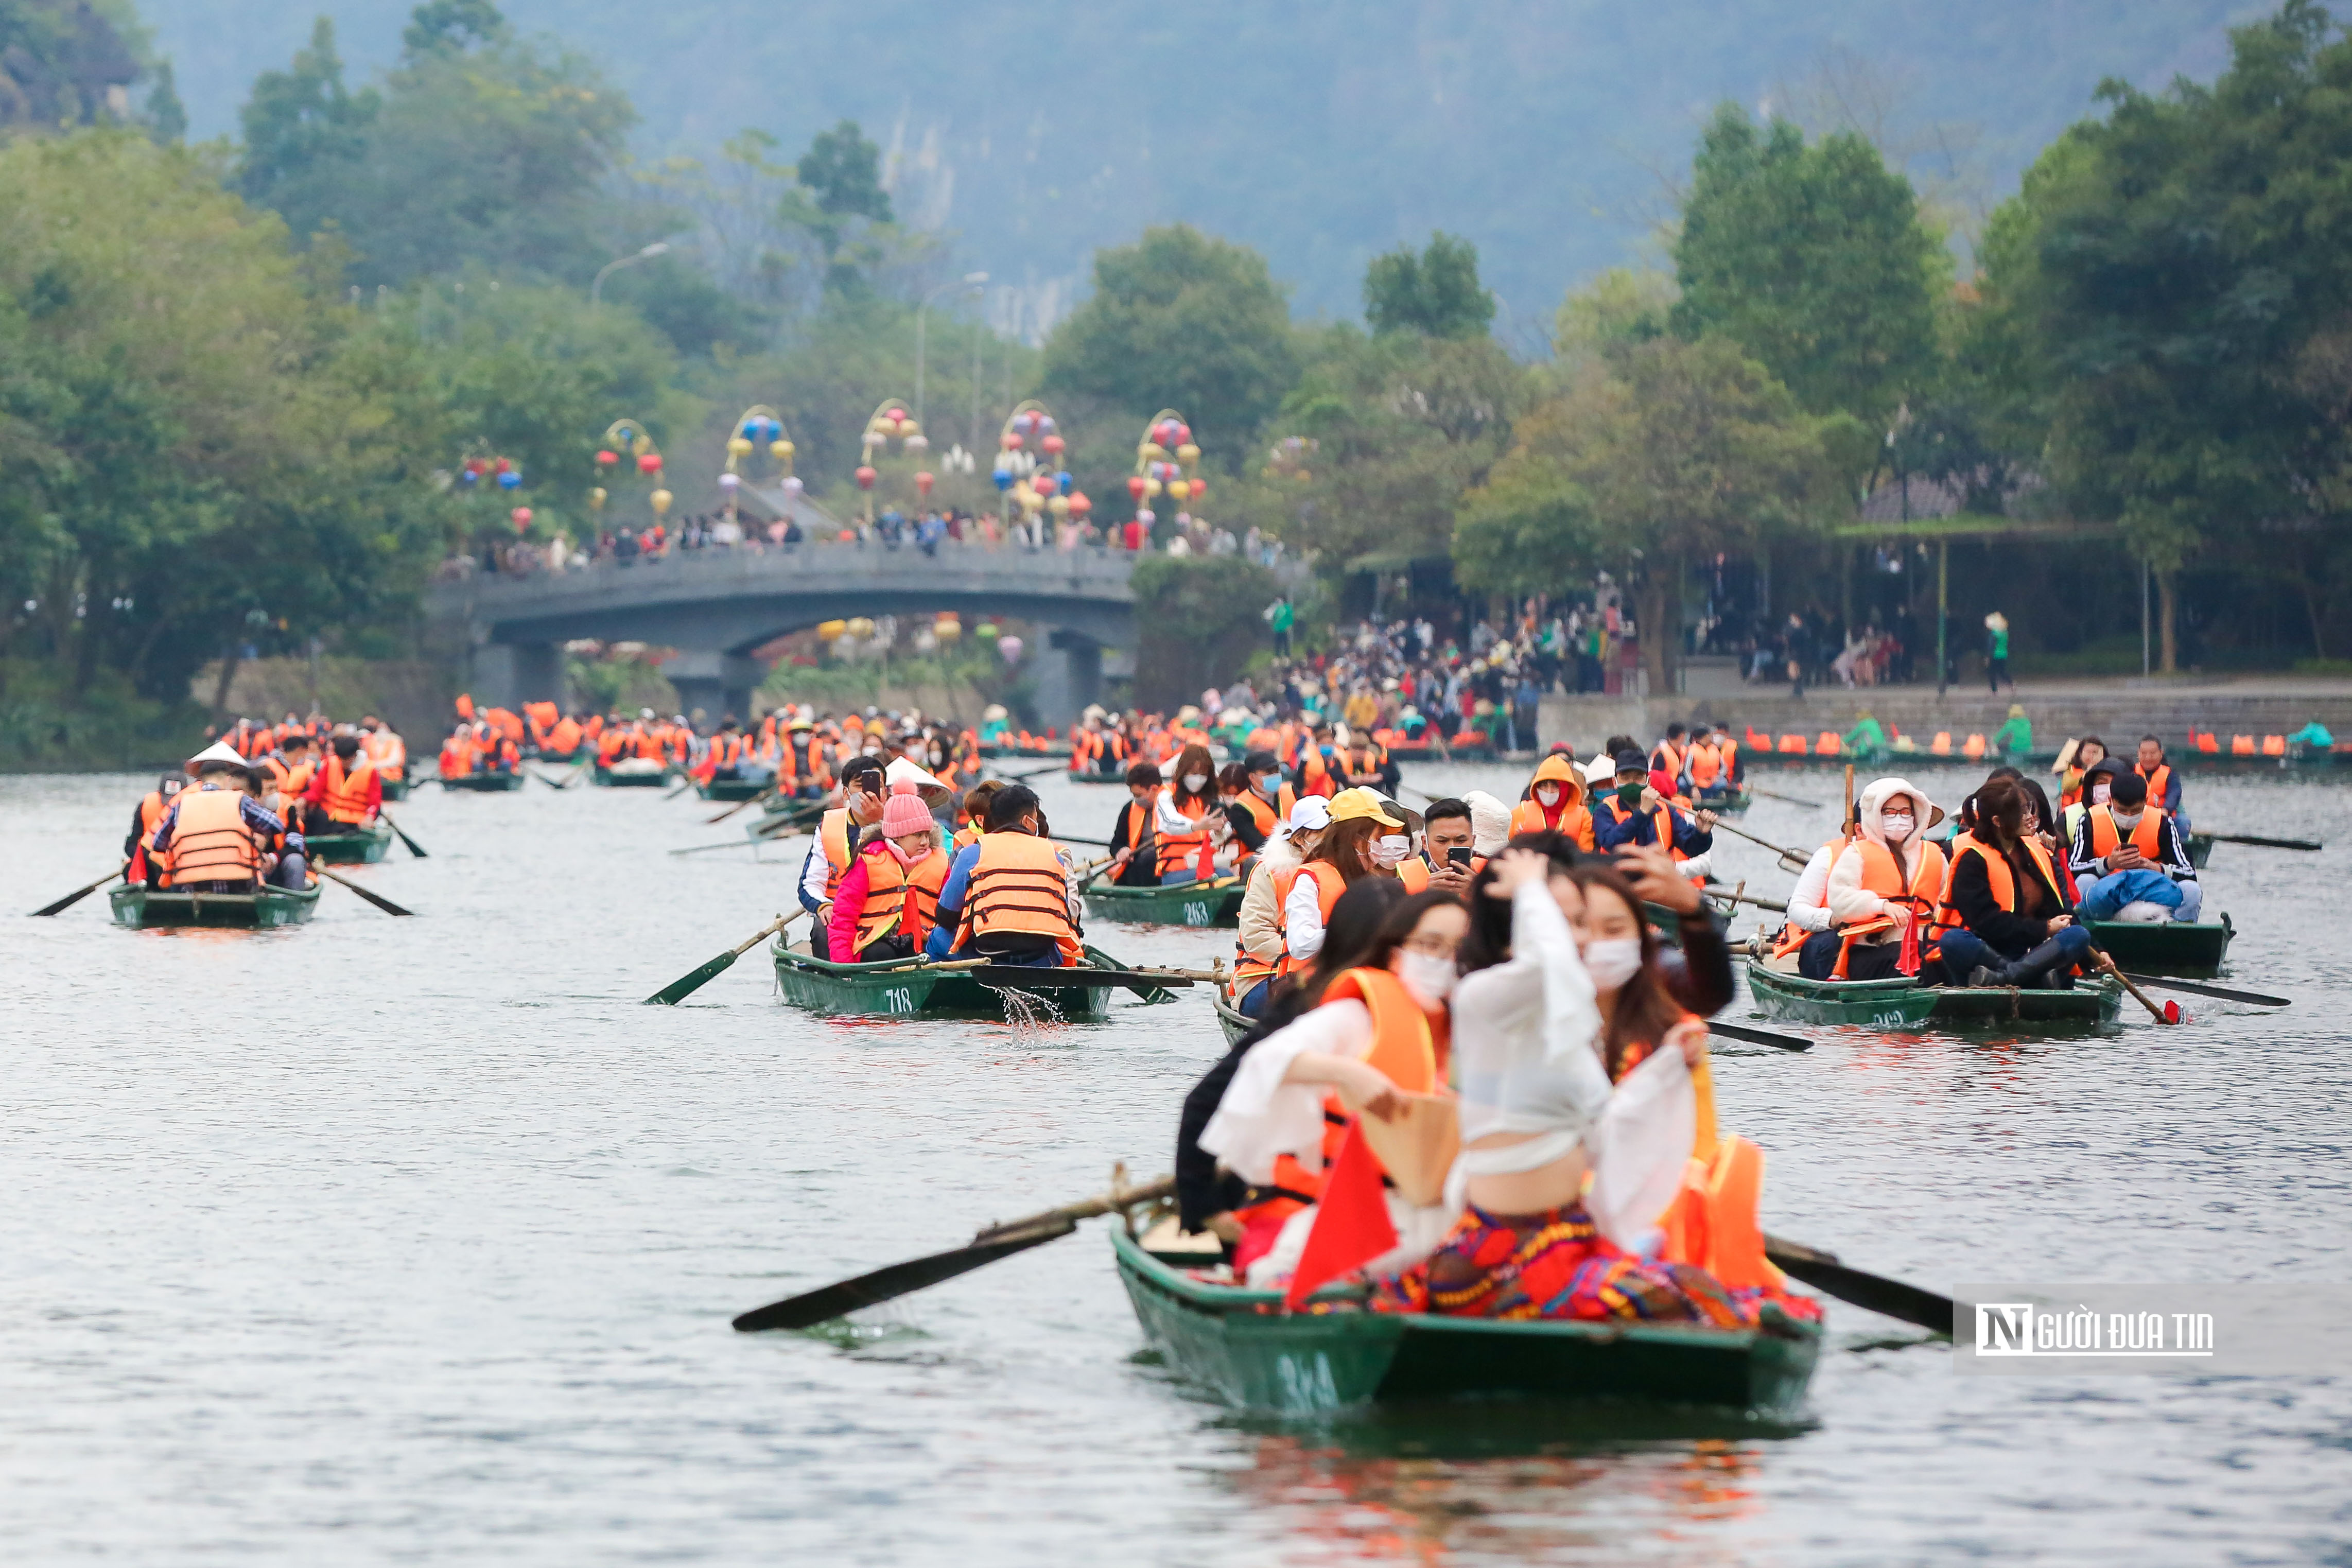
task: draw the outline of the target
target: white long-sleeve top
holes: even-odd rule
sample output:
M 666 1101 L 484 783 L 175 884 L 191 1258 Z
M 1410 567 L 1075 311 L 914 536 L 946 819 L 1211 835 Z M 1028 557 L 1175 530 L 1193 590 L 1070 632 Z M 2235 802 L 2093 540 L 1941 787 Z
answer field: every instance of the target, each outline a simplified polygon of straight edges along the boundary
M 1862 887 L 1864 856 L 1857 852 L 1840 856 L 1827 878 L 1825 903 L 1833 921 L 1843 925 L 1874 919 L 1898 906 Z M 1916 837 L 1897 850 L 1891 850 L 1907 878 L 1916 868 L 1925 848 Z M 1895 933 L 1890 931 L 1863 940 L 1892 941 Z
M 1302 875 L 1295 879 L 1283 906 L 1286 941 L 1291 955 L 1302 963 L 1312 959 L 1320 952 L 1326 934 L 1318 883 L 1311 878 Z
M 1243 950 L 1255 959 L 1269 963 L 1280 960 L 1284 944 L 1279 905 L 1275 894 L 1276 877 L 1285 870 L 1295 870 L 1304 858 L 1286 835 L 1270 836 L 1252 871 L 1238 917 L 1238 941 Z
M 1832 861 L 1835 857 L 1835 846 L 1826 846 L 1814 851 L 1788 901 L 1787 919 L 1790 924 L 1804 931 L 1818 932 L 1830 929 L 1831 916 L 1826 900 L 1828 878 Z
M 1518 888 L 1512 901 L 1512 955 L 1508 961 L 1466 976 L 1458 985 L 1453 1006 L 1453 1072 L 1460 1098 L 1461 1137 L 1465 1145 L 1496 1133 L 1582 1132 L 1600 1114 L 1612 1089 L 1596 1044 L 1602 1027 L 1593 986 L 1569 926 L 1545 880 L 1537 878 Z
M 1370 1053 L 1375 1029 L 1370 1009 L 1360 1000 L 1349 998 L 1318 1005 L 1255 1044 L 1244 1058 L 1199 1140 L 1200 1147 L 1249 1183 L 1270 1184 L 1276 1157 L 1288 1152 L 1308 1170 L 1320 1170 L 1324 1131 L 1323 1087 L 1286 1084 L 1283 1079 L 1295 1059 L 1308 1052 L 1360 1058 Z

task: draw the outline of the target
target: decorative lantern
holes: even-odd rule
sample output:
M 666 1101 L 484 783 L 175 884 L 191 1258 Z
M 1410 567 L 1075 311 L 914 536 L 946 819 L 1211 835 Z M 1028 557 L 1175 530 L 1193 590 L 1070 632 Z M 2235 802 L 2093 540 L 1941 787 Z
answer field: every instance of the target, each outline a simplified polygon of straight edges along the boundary
M 533 516 L 531 509 L 528 507 L 517 507 L 510 512 L 510 518 L 518 533 L 526 532 L 530 528 Z
M 501 468 L 497 476 L 497 482 L 501 489 L 511 490 L 520 487 L 523 481 L 519 470 L 510 468 Z
M 603 487 L 591 488 L 587 494 L 587 498 L 592 510 L 601 510 L 608 499 L 608 491 Z
M 739 489 L 740 482 L 740 476 L 730 471 L 719 476 L 718 484 L 721 490 L 729 493 L 730 497 Z
M 1057 434 L 1045 436 L 1041 443 L 1042 449 L 1049 455 L 1058 456 L 1066 450 L 1066 444 L 1064 438 Z
M 1052 473 L 1042 472 L 1034 476 L 1029 482 L 1033 489 L 1041 494 L 1049 496 L 1055 493 L 1059 487 L 1057 476 Z
M 1022 639 L 1017 637 L 1007 636 L 1000 637 L 997 647 L 1005 663 L 1011 665 L 1018 662 L 1024 645 Z
M 619 453 L 607 449 L 600 449 L 595 455 L 595 462 L 600 467 L 612 467 L 619 462 Z
M 1009 490 L 1014 482 L 1014 476 L 1010 467 L 999 466 L 992 470 L 992 478 L 996 488 L 1001 491 Z
M 1194 463 L 1199 459 L 1201 453 L 1199 447 L 1187 440 L 1177 447 L 1176 456 L 1179 460 L 1188 466 Z
M 919 433 L 907 435 L 904 441 L 905 450 L 910 453 L 918 453 L 928 451 L 929 443 L 927 437 Z
M 1192 488 L 1185 479 L 1178 479 L 1168 482 L 1166 491 L 1172 500 L 1181 502 L 1191 495 Z
M 872 490 L 877 477 L 877 471 L 872 466 L 861 466 L 855 470 L 855 479 L 860 489 Z
M 1093 504 L 1090 499 L 1081 491 L 1073 491 L 1067 499 L 1068 508 L 1070 514 L 1082 520 L 1090 512 Z
M 1155 514 L 1150 509 L 1140 509 L 1136 514 L 1136 521 L 1148 529 L 1158 521 Z
M 960 639 L 962 629 L 958 616 L 952 612 L 941 612 L 936 619 L 932 629 L 934 637 L 941 643 L 952 643 Z
M 870 618 L 860 616 L 849 619 L 846 624 L 846 630 L 850 636 L 861 641 L 872 637 L 875 630 L 875 624 Z
M 674 499 L 672 492 L 666 489 L 656 489 L 648 498 L 653 511 L 657 519 L 666 516 Z
M 1073 476 L 1065 469 L 1055 474 L 1057 488 L 1066 494 L 1074 489 Z
M 803 481 L 795 476 L 790 476 L 785 479 L 782 487 L 787 495 L 793 497 L 799 497 L 804 489 Z
M 1047 503 L 1047 509 L 1057 518 L 1066 517 L 1071 512 L 1071 502 L 1068 497 L 1057 494 L 1051 497 Z
M 984 641 L 994 641 L 1001 636 L 1001 629 L 994 622 L 983 622 L 975 630 L 975 636 Z
M 659 472 L 663 466 L 663 459 L 658 453 L 646 453 L 636 458 L 639 472 L 649 475 Z
M 744 437 L 739 436 L 730 439 L 727 443 L 727 450 L 730 457 L 738 458 L 750 456 L 753 449 L 753 441 Z
M 1127 482 L 1127 488 L 1132 499 L 1139 502 L 1145 498 L 1148 481 L 1143 476 L 1131 476 Z
M 458 478 L 460 485 L 470 488 L 478 481 L 479 472 L 470 464 L 461 468 Z
M 793 443 L 786 439 L 779 439 L 771 443 L 769 450 L 772 458 L 781 463 L 789 464 L 794 455 L 796 449 Z
M 1024 438 L 1018 432 L 1007 432 L 1002 437 L 1002 446 L 1007 452 L 1019 450 L 1024 446 Z
M 1156 497 L 1162 492 L 1163 487 L 1159 479 L 1146 478 L 1142 482 L 1142 493 L 1146 498 Z
M 919 471 L 914 477 L 916 487 L 919 495 L 927 497 L 931 493 L 935 481 L 935 476 L 929 471 Z
M 1196 500 L 1206 491 L 1206 480 L 1196 477 L 1189 481 L 1191 495 Z
M 829 643 L 836 640 L 844 634 L 847 623 L 840 618 L 820 623 L 816 629 L 816 633 L 820 640 Z
M 1139 456 L 1148 462 L 1165 458 L 1166 450 L 1155 441 L 1146 441 L 1139 448 Z

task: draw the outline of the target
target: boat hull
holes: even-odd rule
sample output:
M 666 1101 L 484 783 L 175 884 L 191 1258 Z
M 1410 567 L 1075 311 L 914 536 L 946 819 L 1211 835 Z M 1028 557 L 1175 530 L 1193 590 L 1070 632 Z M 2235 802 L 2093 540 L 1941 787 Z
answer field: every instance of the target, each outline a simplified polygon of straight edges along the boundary
M 1213 997 L 1213 1008 L 1227 1047 L 1234 1045 L 1252 1025 L 1252 1021 L 1229 1004 L 1221 994 Z
M 704 800 L 722 804 L 741 802 L 756 798 L 772 789 L 773 780 L 764 778 L 753 780 L 736 779 L 730 780 L 715 779 L 706 784 L 697 783 L 697 794 Z
M 403 779 L 385 779 L 382 781 L 382 798 L 385 801 L 397 803 L 408 797 L 411 786 L 407 780 Z
M 669 783 L 669 774 L 666 772 L 616 773 L 600 766 L 593 771 L 593 779 L 597 785 L 609 787 L 662 788 Z
M 1798 1415 L 1821 1348 L 1819 1327 L 1780 1320 L 1766 1329 L 1729 1330 L 1640 1322 L 1515 1321 L 1370 1312 L 1342 1293 L 1318 1294 L 1334 1310 L 1293 1313 L 1281 1310 L 1281 1293 L 1204 1284 L 1151 1257 L 1123 1233 L 1113 1232 L 1116 1264 L 1144 1331 L 1179 1373 L 1241 1408 L 1286 1415 L 1316 1415 L 1375 1402 L 1504 1394 L 1573 1402 L 1605 1400 L 1725 1410 L 1786 1419 Z
M 110 889 L 110 901 L 115 923 L 134 930 L 190 928 L 272 929 L 307 924 L 314 913 L 321 890 L 317 888 L 298 891 L 265 887 L 257 893 L 231 894 L 153 890 L 134 883 Z
M 502 773 L 495 772 L 478 772 L 471 774 L 442 777 L 441 782 L 445 788 L 486 793 L 518 792 L 525 787 L 528 776 L 519 771 Z
M 1936 1005 L 1937 992 L 1902 979 L 1867 982 L 1814 982 L 1759 965 L 1748 967 L 1748 989 L 1759 1016 L 1778 1021 L 1886 1029 L 1914 1029 L 1925 1024 Z
M 780 990 L 789 1004 L 827 1016 L 924 1016 L 1003 1019 L 1006 1016 L 1003 986 L 983 985 L 955 970 L 896 963 L 832 963 L 779 943 L 771 946 Z M 1108 1017 L 1114 992 L 1110 987 L 1022 985 L 1017 990 L 1072 1022 L 1100 1022 Z M 1055 972 L 1040 970 L 1041 978 Z
M 1074 784 L 1118 784 L 1126 782 L 1124 770 L 1114 773 L 1097 773 L 1089 771 L 1066 770 L 1066 777 L 1068 782 Z
M 384 860 L 394 837 L 389 826 L 379 821 L 351 832 L 305 835 L 306 852 L 317 860 L 326 864 L 372 864 Z
M 1103 882 L 1089 884 L 1084 895 L 1088 918 L 1124 923 L 1232 929 L 1237 926 L 1244 889 L 1238 880 L 1227 877 L 1205 885 L 1198 882 L 1160 887 L 1123 887 Z
M 2235 932 L 2226 912 L 2219 921 L 2141 923 L 2112 921 L 2088 921 L 2093 939 L 2115 959 L 2117 966 L 2131 973 L 2166 975 L 2186 978 L 2213 978 L 2222 973 L 2228 949 Z

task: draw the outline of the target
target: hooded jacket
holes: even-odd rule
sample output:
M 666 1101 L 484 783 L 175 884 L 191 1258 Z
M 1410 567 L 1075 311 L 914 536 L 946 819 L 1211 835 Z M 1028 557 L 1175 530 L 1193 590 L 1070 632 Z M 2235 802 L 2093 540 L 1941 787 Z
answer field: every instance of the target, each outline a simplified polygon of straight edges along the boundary
M 1946 816 L 1922 791 L 1901 778 L 1882 778 L 1866 786 L 1857 803 L 1858 827 L 1863 838 L 1890 851 L 1902 869 L 1906 886 L 1916 873 L 1927 830 Z M 1864 856 L 1851 853 L 1840 856 L 1829 874 L 1826 901 L 1832 921 L 1840 925 L 1858 923 L 1889 912 L 1892 903 L 1863 887 Z M 1915 824 L 1908 837 L 1898 845 L 1888 843 L 1882 814 L 1887 802 L 1897 795 L 1907 796 L 1915 803 Z M 1894 940 L 1899 933 L 1889 931 L 1875 940 Z M 1915 910 L 1915 918 L 1924 921 L 1927 916 Z

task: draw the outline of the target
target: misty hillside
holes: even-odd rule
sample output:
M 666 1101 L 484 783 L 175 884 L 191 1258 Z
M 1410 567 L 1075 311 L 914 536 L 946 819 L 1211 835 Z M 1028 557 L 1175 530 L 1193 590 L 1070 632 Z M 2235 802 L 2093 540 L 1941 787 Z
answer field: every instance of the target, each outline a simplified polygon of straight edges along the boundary
M 2208 77 L 2223 59 L 2225 26 L 2268 8 L 2219 0 L 1990 0 L 1974 6 L 1863 0 L 1664 0 L 1635 7 L 1591 0 L 1352 0 L 1352 4 L 1209 0 L 1188 5 L 1042 0 L 1024 5 L 961 5 L 940 0 L 804 0 L 782 7 L 686 0 L 653 6 L 604 0 L 509 0 L 519 27 L 552 33 L 589 56 L 636 100 L 640 155 L 707 151 L 747 125 L 774 132 L 791 153 L 835 119 L 856 118 L 896 158 L 891 180 L 901 219 L 957 232 L 965 263 L 992 273 L 997 323 L 1033 332 L 1068 306 L 1093 249 L 1158 220 L 1182 219 L 1263 248 L 1302 311 L 1354 315 L 1368 257 L 1439 227 L 1472 237 L 1505 308 L 1496 328 L 1517 346 L 1533 347 L 1567 285 L 1634 255 L 1685 167 L 1699 120 L 1720 98 L 1860 122 L 1908 158 L 1916 180 L 1961 210 L 1998 199 L 2050 135 L 2085 112 L 2103 76 L 2157 85 L 2179 72 Z M 408 0 L 146 0 L 157 51 L 173 58 L 196 136 L 229 132 L 255 73 L 285 64 L 322 7 L 335 18 L 356 80 L 393 58 Z

